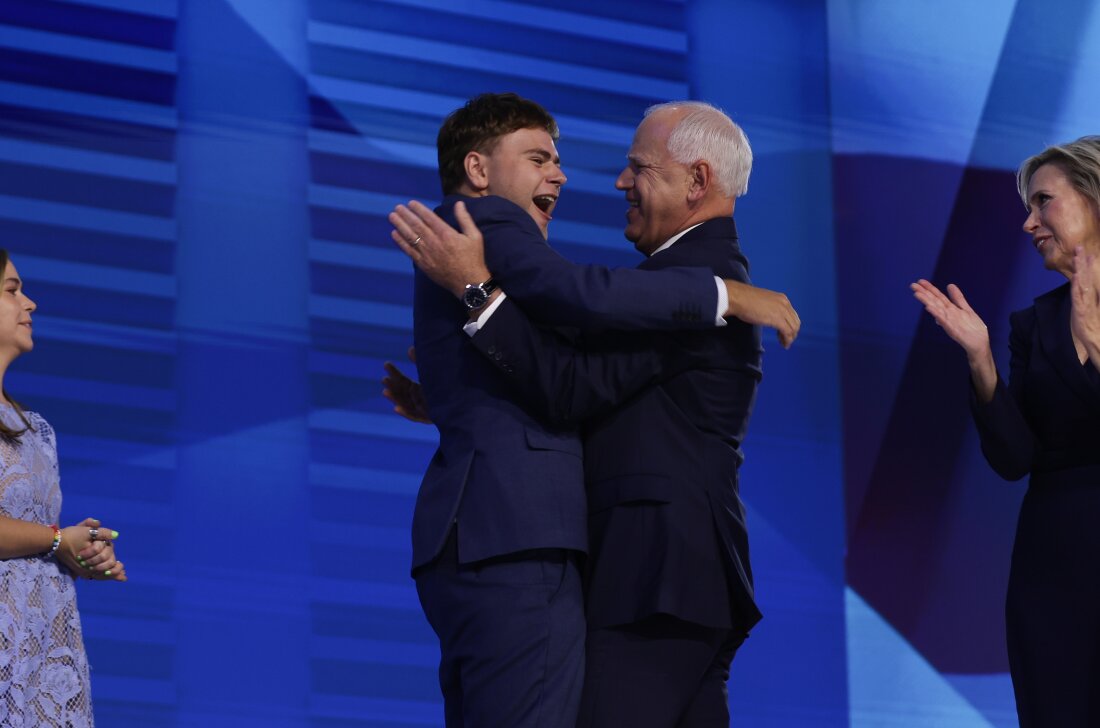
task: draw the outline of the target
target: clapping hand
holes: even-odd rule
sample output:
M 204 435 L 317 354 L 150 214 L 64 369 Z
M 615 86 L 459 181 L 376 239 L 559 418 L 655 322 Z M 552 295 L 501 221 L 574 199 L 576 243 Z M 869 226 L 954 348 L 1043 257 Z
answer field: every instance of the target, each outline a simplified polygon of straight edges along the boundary
M 1074 272 L 1071 278 L 1071 330 L 1078 343 L 1084 347 L 1090 360 L 1100 369 L 1100 310 L 1100 262 L 1094 254 L 1088 253 L 1079 245 L 1074 252 Z
M 987 402 L 992 399 L 997 381 L 996 369 L 992 354 L 988 329 L 984 322 L 970 306 L 962 292 L 955 284 L 948 284 L 946 295 L 924 278 L 909 286 L 915 297 L 949 337 L 961 346 L 966 353 L 974 385 L 980 401 Z
M 918 301 L 922 303 L 927 311 L 948 336 L 963 348 L 969 359 L 974 360 L 990 350 L 988 328 L 975 311 L 971 308 L 961 290 L 954 284 L 947 285 L 947 296 L 926 279 L 921 279 L 910 287 Z

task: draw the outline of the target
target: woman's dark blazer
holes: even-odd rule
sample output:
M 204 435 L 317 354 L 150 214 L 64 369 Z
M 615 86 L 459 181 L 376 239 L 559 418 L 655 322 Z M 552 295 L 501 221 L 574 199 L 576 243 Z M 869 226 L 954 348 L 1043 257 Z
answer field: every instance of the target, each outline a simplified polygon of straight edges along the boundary
M 1065 285 L 1037 298 L 1032 307 L 1011 315 L 1011 370 L 1008 385 L 998 382 L 992 402 L 972 405 L 985 456 L 999 475 L 1014 480 L 1030 474 L 1029 487 L 1022 504 L 1014 543 L 1006 602 L 1007 647 L 1021 728 L 1100 725 L 1100 704 L 1094 698 L 1098 688 L 1096 635 L 1100 634 L 1100 453 L 1100 375 L 1091 362 L 1079 362 L 1070 332 L 1070 285 Z
M 1076 483 L 1100 486 L 1100 375 L 1091 362 L 1079 363 L 1070 332 L 1070 287 L 1068 283 L 1035 299 L 1034 306 L 1011 314 L 1010 342 L 1011 360 L 1008 385 L 999 379 L 992 401 L 984 405 L 974 402 L 972 408 L 980 436 L 983 454 L 996 472 L 1007 480 L 1017 480 L 1030 473 L 1032 487 Z

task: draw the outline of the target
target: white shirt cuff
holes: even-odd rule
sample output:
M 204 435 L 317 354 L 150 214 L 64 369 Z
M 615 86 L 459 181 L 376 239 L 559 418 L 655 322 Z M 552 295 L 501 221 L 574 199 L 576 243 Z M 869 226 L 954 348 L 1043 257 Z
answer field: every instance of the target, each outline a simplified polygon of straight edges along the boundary
M 715 323 L 719 327 L 727 325 L 724 315 L 729 306 L 729 298 L 727 289 L 722 278 L 715 276 L 715 280 L 718 290 L 718 296 L 717 309 Z
M 471 321 L 464 325 L 463 330 L 468 336 L 473 337 L 488 320 L 495 311 L 506 298 L 506 294 L 502 291 L 500 295 L 490 304 L 489 304 L 476 320 Z M 722 290 L 726 287 L 722 284 Z

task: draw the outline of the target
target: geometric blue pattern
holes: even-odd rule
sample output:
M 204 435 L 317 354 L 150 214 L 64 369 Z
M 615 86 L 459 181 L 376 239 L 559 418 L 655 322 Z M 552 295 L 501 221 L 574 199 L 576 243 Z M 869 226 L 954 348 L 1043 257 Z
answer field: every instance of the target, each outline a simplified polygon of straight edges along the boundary
M 759 594 L 765 617 L 734 662 L 730 691 L 734 722 L 757 726 L 1010 726 L 1015 722 L 1004 657 L 1002 599 L 1020 487 L 1001 484 L 983 463 L 965 409 L 965 366 L 907 293 L 915 277 L 958 282 L 990 325 L 997 357 L 1004 361 L 1007 314 L 1052 285 L 1023 239 L 1011 170 L 1047 143 L 1097 132 L 1100 13 L 1088 0 L 899 3 L 531 0 L 5 0 L 0 5 L 0 234 L 36 302 L 36 350 L 14 367 L 6 387 L 57 428 L 67 522 L 92 514 L 119 528 L 130 583 L 78 585 L 99 726 L 224 725 L 420 726 L 440 724 L 436 645 L 409 578 L 409 523 L 418 480 L 435 446 L 435 431 L 393 417 L 378 385 L 383 360 L 403 361 L 411 336 L 411 267 L 389 239 L 386 215 L 396 202 L 439 200 L 434 141 L 442 117 L 475 93 L 511 90 L 538 100 L 559 118 L 566 184 L 550 237 L 561 253 L 577 260 L 632 267 L 638 259 L 621 233 L 624 202 L 613 186 L 640 114 L 651 103 L 688 96 L 713 101 L 745 127 L 756 155 L 749 195 L 738 201 L 736 219 L 756 283 L 787 292 L 804 318 L 803 334 L 790 352 L 766 340 L 765 375 L 742 470 Z

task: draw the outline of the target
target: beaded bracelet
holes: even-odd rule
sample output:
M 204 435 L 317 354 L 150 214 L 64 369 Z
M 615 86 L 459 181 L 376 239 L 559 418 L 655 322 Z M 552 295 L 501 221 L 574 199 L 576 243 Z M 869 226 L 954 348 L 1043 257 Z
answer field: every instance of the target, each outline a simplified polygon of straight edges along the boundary
M 52 544 L 50 549 L 45 555 L 46 558 L 54 557 L 60 545 L 62 536 L 60 527 L 56 524 L 50 524 L 50 527 L 53 529 L 54 533 Z

